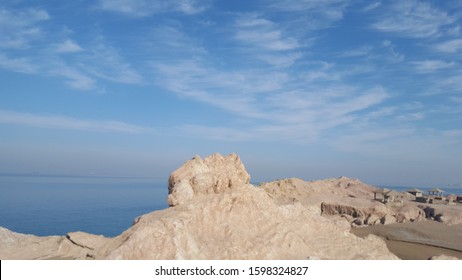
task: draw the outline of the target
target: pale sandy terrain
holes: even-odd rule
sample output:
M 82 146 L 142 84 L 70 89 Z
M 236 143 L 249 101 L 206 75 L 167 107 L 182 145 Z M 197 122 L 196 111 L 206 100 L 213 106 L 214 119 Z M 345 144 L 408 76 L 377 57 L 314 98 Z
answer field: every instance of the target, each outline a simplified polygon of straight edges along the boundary
M 402 259 L 412 259 L 416 260 L 423 259 L 429 259 L 430 257 L 443 254 L 449 256 L 453 256 L 462 259 L 462 224 L 452 225 L 448 225 L 434 221 L 423 221 L 415 223 L 397 223 L 386 225 L 376 225 L 368 227 L 354 228 L 350 231 L 358 236 L 363 237 L 372 234 L 382 237 L 385 241 L 390 251 Z

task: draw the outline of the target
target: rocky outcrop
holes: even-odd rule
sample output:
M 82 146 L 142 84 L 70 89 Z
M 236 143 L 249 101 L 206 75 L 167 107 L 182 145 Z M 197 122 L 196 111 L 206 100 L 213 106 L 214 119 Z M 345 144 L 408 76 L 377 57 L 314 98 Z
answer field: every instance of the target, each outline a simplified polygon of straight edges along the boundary
M 287 204 L 299 202 L 307 208 L 326 217 L 343 217 L 352 227 L 363 226 L 368 226 L 378 224 L 384 224 L 420 221 L 426 218 L 423 210 L 414 205 L 407 204 L 397 206 L 383 203 L 373 200 L 373 191 L 378 189 L 358 180 L 345 177 L 314 181 L 307 182 L 299 179 L 285 179 L 260 185 L 278 204 Z
M 373 225 L 381 222 L 381 219 L 387 215 L 389 211 L 385 205 L 381 203 L 367 200 L 358 201 L 358 199 L 347 198 L 343 198 L 342 201 L 326 201 L 321 203 L 321 212 L 323 216 L 339 215 L 347 219 L 347 221 L 356 226 L 361 225 Z
M 249 183 L 250 177 L 238 156 L 234 154 L 224 157 L 217 154 L 201 159 L 198 155 L 170 174 L 168 202 L 171 207 L 140 216 L 130 228 L 117 237 L 107 238 L 80 232 L 70 233 L 63 237 L 39 237 L 19 234 L 0 229 L 0 258 L 5 259 L 13 258 L 26 259 L 60 258 L 95 259 L 396 259 L 397 257 L 390 252 L 382 239 L 373 235 L 358 237 L 349 232 L 352 227 L 391 223 L 417 221 L 425 217 L 425 211 L 417 207 L 406 206 L 392 207 L 373 200 L 372 192 L 376 189 L 357 180 L 344 177 L 308 182 L 296 178 L 280 180 L 255 187 Z
M 220 193 L 247 185 L 250 181 L 250 177 L 240 159 L 235 153 L 224 157 L 219 154 L 215 154 L 204 159 L 197 156 L 187 162 L 171 174 L 169 178 L 169 194 L 167 199 L 169 206 L 174 206 L 186 203 L 195 197 L 216 193 Z
M 277 199 L 264 188 L 258 188 L 249 184 L 250 177 L 238 157 L 233 154 L 226 157 L 215 155 L 202 159 L 196 156 L 171 174 L 169 181 L 169 204 L 174 207 L 140 216 L 132 227 L 119 236 L 112 239 L 99 251 L 99 258 L 120 259 L 308 259 L 397 259 L 390 253 L 381 239 L 371 236 L 364 239 L 355 236 L 349 232 L 349 225 L 341 221 L 336 221 L 320 216 L 318 211 L 313 211 L 294 200 L 292 196 L 304 197 L 305 190 L 301 189 L 299 194 L 292 188 L 291 194 L 282 199 Z M 293 185 L 297 184 L 298 180 L 293 180 Z
M 365 239 L 354 236 L 346 229 L 321 216 L 316 215 L 298 203 L 290 205 L 278 205 L 261 189 L 249 186 L 240 189 L 211 196 L 206 199 L 196 199 L 186 204 L 142 216 L 137 224 L 109 243 L 102 257 L 112 259 L 305 259 L 309 258 L 328 259 L 397 259 L 390 253 L 382 240 L 374 236 L 370 236 Z
M 427 204 L 421 204 L 418 206 L 424 213 L 426 218 L 434 220 L 445 224 L 452 225 L 462 224 L 462 220 L 461 209 L 460 205 L 454 205 L 450 204 L 448 205 L 434 204 L 428 207 Z
M 96 251 L 110 239 L 101 236 L 78 232 L 76 233 L 69 233 L 66 237 L 58 236 L 39 237 L 32 235 L 16 233 L 4 228 L 0 227 L 0 259 L 94 259 Z
M 391 212 L 392 212 L 396 219 L 396 222 L 400 223 L 407 222 L 416 222 L 424 220 L 426 216 L 425 212 L 420 208 L 416 205 L 407 204 L 400 207 L 394 208 L 393 207 Z

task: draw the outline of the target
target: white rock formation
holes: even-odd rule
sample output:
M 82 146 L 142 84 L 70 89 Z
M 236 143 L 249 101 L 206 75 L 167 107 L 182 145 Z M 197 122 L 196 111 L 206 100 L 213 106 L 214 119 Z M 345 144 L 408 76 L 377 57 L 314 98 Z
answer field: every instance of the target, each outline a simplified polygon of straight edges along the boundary
M 98 258 L 121 259 L 304 259 L 308 258 L 331 259 L 397 259 L 388 250 L 384 242 L 375 236 L 370 236 L 365 239 L 359 238 L 349 232 L 349 224 L 322 217 L 319 213 L 296 202 L 290 197 L 276 199 L 263 187 L 258 188 L 249 184 L 250 177 L 238 157 L 233 154 L 225 157 L 215 154 L 203 160 L 196 156 L 170 175 L 168 203 L 173 207 L 141 216 L 132 227 L 119 236 L 109 241 L 99 253 Z M 303 190 L 297 193 L 294 188 L 290 191 L 282 190 L 288 196 L 304 196 Z M 340 187 L 348 188 L 347 184 Z
M 185 203 L 197 196 L 201 196 L 216 193 L 214 194 L 225 192 L 229 190 L 241 187 L 249 184 L 250 177 L 240 159 L 235 153 L 224 157 L 219 154 L 215 154 L 203 159 L 197 156 L 187 162 L 171 174 L 169 178 L 169 194 L 167 199 L 169 206 L 174 206 Z
M 95 253 L 99 248 L 99 246 L 106 244 L 108 238 L 101 236 L 81 232 L 71 233 L 64 237 L 60 236 L 54 236 L 40 237 L 32 235 L 16 233 L 0 226 L 0 259 L 95 259 Z
M 22 259 L 45 258 L 110 259 L 398 259 L 387 248 L 383 240 L 373 235 L 362 239 L 350 233 L 351 224 L 370 224 L 395 222 L 397 215 L 405 210 L 415 214 L 402 215 L 406 221 L 422 214 L 418 209 L 391 210 L 381 203 L 372 200 L 372 192 L 375 188 L 356 180 L 343 177 L 336 179 L 306 182 L 299 179 L 286 179 L 264 184 L 257 188 L 249 183 L 250 177 L 238 156 L 234 154 L 225 157 L 216 154 L 204 159 L 196 156 L 171 174 L 169 182 L 168 208 L 138 217 L 133 226 L 117 237 L 109 238 L 78 232 L 69 234 L 65 237 L 40 237 L 18 234 L 0 228 L 0 255 L 2 259 L 18 258 Z

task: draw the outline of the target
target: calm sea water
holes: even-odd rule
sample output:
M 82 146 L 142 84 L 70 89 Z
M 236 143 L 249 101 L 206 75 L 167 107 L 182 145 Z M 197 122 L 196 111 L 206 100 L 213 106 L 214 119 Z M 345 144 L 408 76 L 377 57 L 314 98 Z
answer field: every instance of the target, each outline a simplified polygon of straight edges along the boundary
M 0 225 L 16 232 L 32 234 L 40 236 L 51 235 L 64 235 L 69 232 L 76 231 L 81 231 L 108 236 L 116 236 L 131 226 L 133 221 L 138 216 L 156 210 L 167 208 L 166 198 L 168 193 L 167 180 L 138 178 L 53 177 L 35 176 L 0 176 Z

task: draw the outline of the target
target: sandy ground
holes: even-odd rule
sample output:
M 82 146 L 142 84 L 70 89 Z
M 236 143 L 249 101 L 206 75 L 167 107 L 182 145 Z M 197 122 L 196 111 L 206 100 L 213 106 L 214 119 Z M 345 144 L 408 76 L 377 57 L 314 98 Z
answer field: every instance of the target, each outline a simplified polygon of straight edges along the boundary
M 414 223 L 398 223 L 386 225 L 381 225 L 352 229 L 351 232 L 360 237 L 363 237 L 372 234 L 383 237 L 390 251 L 402 259 L 415 260 L 420 260 L 443 254 L 456 257 L 462 260 L 462 224 L 452 225 L 451 226 L 433 221 L 425 221 Z

